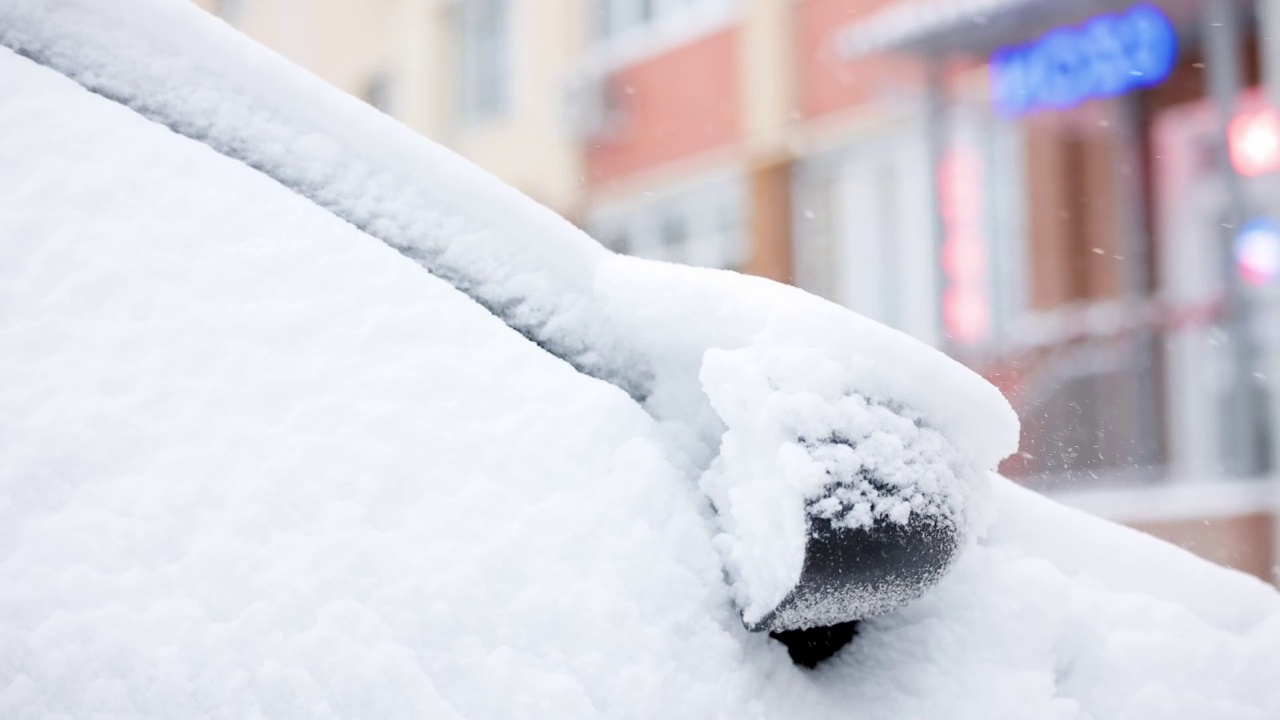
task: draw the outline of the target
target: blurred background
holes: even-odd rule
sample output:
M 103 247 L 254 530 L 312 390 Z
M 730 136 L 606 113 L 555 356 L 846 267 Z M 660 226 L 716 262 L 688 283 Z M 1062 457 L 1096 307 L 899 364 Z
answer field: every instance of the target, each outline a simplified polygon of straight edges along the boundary
M 1280 172 L 1280 0 L 1165 0 L 1147 3 L 1097 0 L 196 0 L 201 6 L 307 69 L 456 151 L 583 227 L 614 250 L 648 258 L 740 270 L 795 284 L 938 346 L 1002 387 L 1023 419 L 1022 452 L 1001 467 L 1005 474 L 1074 506 L 1146 530 L 1214 560 L 1274 581 L 1280 571 Z

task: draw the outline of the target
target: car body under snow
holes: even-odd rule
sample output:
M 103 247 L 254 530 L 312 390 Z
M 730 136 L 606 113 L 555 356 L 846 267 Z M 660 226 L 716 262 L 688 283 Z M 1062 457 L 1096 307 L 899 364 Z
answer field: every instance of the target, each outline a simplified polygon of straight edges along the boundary
M 1273 718 L 1280 715 L 1280 597 L 1268 586 L 1147 537 L 1055 505 L 989 472 L 1017 445 L 1017 419 L 995 389 L 933 349 L 795 289 L 744 276 L 616 257 L 556 216 L 387 118 L 318 82 L 185 3 L 12 0 L 0 12 L 0 379 L 0 715 L 7 717 L 300 717 Z M 788 605 L 814 568 L 815 517 L 844 532 L 943 522 L 953 542 L 926 574 L 899 587 L 843 558 L 829 572 L 854 574 Z M 856 639 L 813 670 L 798 666 L 768 633 L 859 620 Z M 852 594 L 849 577 L 873 579 Z

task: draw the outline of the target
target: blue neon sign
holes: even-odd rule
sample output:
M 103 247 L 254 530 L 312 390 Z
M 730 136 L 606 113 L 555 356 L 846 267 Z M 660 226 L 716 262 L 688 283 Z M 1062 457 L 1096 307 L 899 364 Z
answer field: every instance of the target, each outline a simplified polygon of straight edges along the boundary
M 997 109 L 1005 115 L 1019 115 L 1042 109 L 1066 109 L 1090 99 L 1121 95 L 1136 89 L 1153 86 L 1165 80 L 1173 69 L 1177 55 L 1177 33 L 1168 17 L 1160 10 L 1148 4 L 1138 4 L 1121 13 L 1098 16 L 1079 26 L 1056 29 L 1029 43 L 998 49 L 991 58 L 992 97 Z

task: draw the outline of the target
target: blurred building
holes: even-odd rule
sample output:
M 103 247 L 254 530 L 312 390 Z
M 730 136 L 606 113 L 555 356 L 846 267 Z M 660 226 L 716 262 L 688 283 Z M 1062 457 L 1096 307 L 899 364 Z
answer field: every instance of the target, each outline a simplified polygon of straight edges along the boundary
M 942 347 L 1000 384 L 1024 418 L 1023 450 L 1003 471 L 1078 506 L 1150 530 L 1214 559 L 1266 577 L 1279 565 L 1280 347 L 1280 120 L 1265 86 L 1280 82 L 1276 0 L 1161 0 L 1146 3 L 1100 0 L 198 0 L 203 6 L 312 71 L 442 142 L 585 227 L 616 250 L 659 259 L 743 270 L 791 282 Z
M 586 20 L 578 0 L 196 0 L 197 4 L 330 83 L 396 117 L 409 126 L 457 150 L 537 200 L 575 219 L 583 206 L 582 153 L 579 142 L 564 121 L 561 104 L 566 78 L 578 67 L 586 47 Z

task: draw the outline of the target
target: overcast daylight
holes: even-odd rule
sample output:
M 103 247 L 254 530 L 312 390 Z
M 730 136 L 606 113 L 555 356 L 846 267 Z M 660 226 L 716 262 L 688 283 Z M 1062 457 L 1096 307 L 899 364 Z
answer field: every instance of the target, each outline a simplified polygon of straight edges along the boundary
M 1279 720 L 1280 702 L 1280 0 L 0 0 L 0 720 L 290 719 Z

